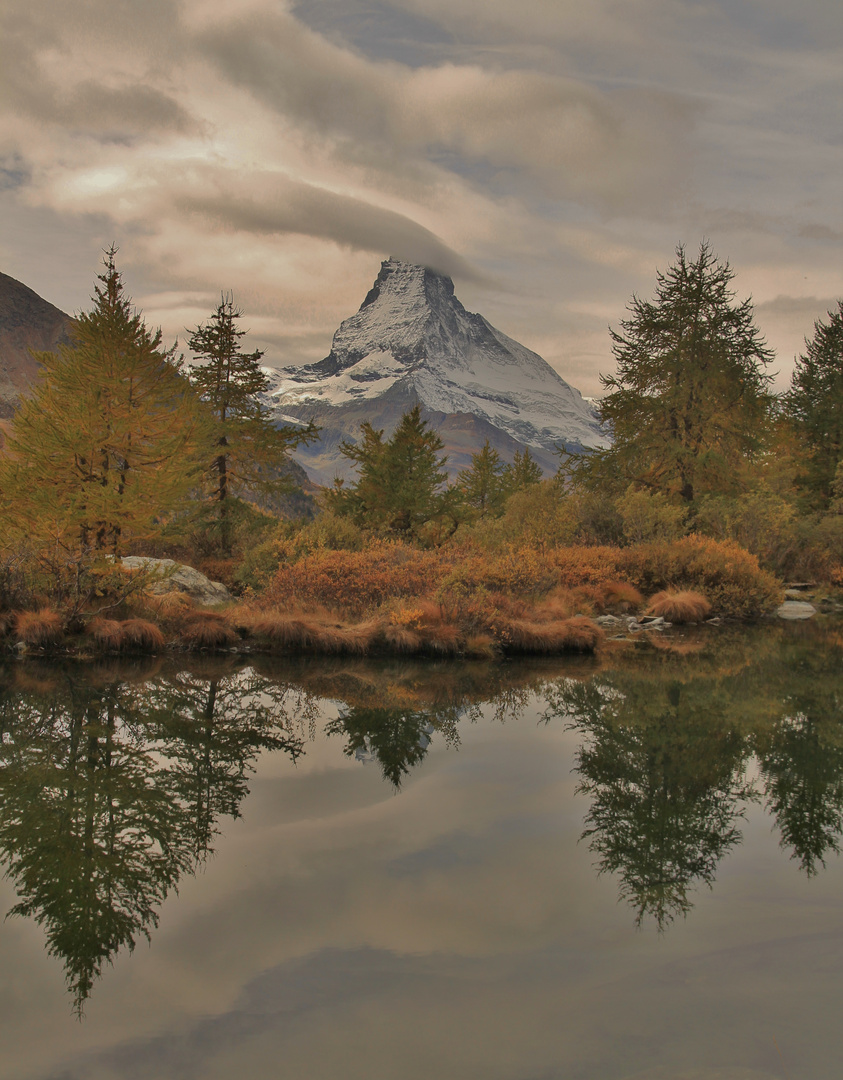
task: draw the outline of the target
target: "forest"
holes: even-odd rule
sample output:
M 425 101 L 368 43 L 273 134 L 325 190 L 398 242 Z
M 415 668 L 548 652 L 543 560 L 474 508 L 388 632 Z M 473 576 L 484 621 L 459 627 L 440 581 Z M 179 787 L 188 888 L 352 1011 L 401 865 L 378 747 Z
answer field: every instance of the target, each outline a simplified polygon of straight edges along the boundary
M 557 473 L 544 476 L 527 448 L 508 463 L 487 443 L 457 477 L 448 477 L 443 443 L 418 406 L 409 410 L 389 436 L 367 423 L 341 450 L 353 468 L 353 479 L 304 495 L 289 455 L 319 435 L 314 427 L 277 426 L 264 396 L 268 386 L 259 350 L 247 351 L 240 311 L 229 293 L 187 339 L 188 361 L 150 330 L 126 293 L 113 248 L 106 253 L 90 309 L 78 316 L 73 343 L 39 356 L 43 375 L 14 417 L 0 464 L 0 633 L 9 648 L 122 652 L 249 647 L 274 652 L 401 653 L 482 657 L 595 650 L 601 643 L 607 616 L 662 618 L 673 624 L 723 618 L 753 619 L 776 610 L 787 582 L 812 583 L 830 597 L 843 582 L 843 301 L 814 324 L 785 393 L 773 392 L 773 355 L 756 326 L 751 300 L 737 301 L 733 270 L 703 242 L 692 256 L 680 245 L 648 301 L 634 295 L 611 337 L 616 371 L 601 376 L 604 392 L 596 407 L 613 443 L 607 450 L 560 454 Z M 124 568 L 122 557 L 174 558 L 227 585 L 234 600 L 220 609 L 203 609 L 175 590 L 150 589 L 152 570 Z

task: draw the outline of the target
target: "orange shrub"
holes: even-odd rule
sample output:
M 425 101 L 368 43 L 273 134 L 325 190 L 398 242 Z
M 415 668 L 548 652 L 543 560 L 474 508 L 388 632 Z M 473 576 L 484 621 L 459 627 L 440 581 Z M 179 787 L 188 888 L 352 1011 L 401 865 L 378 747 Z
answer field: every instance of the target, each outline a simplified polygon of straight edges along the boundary
M 423 551 L 403 544 L 377 541 L 364 551 L 317 551 L 306 555 L 297 562 L 281 566 L 261 599 L 267 606 L 282 607 L 323 606 L 356 615 L 373 612 L 386 601 L 393 598 L 430 596 L 441 578 L 453 565 L 448 555 L 438 551 Z
M 616 559 L 618 576 L 626 578 L 647 594 L 666 589 L 684 589 L 698 591 L 708 598 L 715 613 L 732 617 L 751 618 L 771 610 L 780 602 L 782 593 L 780 584 L 772 574 L 760 568 L 757 558 L 732 541 L 718 541 L 696 535 L 692 535 L 672 542 L 655 542 L 618 550 Z

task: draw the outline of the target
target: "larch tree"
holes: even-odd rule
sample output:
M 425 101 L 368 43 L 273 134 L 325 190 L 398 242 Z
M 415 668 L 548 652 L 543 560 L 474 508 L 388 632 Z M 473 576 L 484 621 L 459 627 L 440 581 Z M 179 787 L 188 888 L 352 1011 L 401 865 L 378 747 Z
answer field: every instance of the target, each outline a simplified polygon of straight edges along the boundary
M 242 314 L 229 294 L 223 294 L 214 314 L 191 334 L 188 345 L 194 355 L 190 376 L 191 381 L 212 414 L 212 431 L 205 462 L 206 492 L 212 518 L 219 531 L 220 548 L 229 555 L 233 541 L 231 515 L 237 497 L 245 493 L 268 496 L 285 493 L 293 488 L 288 473 L 289 451 L 316 438 L 317 430 L 312 423 L 304 428 L 275 425 L 270 408 L 261 399 L 271 384 L 260 364 L 263 351 L 244 352 L 240 343 L 246 332 L 237 326 Z
M 843 301 L 838 301 L 837 310 L 828 312 L 828 322 L 815 321 L 813 338 L 806 340 L 806 351 L 797 358 L 790 389 L 784 397 L 784 409 L 800 445 L 799 456 L 802 462 L 801 484 L 821 507 L 827 506 L 833 495 L 836 475 L 843 455 Z
M 734 274 L 728 263 L 720 263 L 704 241 L 695 259 L 689 259 L 682 245 L 676 249 L 676 261 L 665 273 L 658 272 L 655 299 L 647 302 L 634 295 L 619 331 L 611 330 L 617 374 L 600 377 L 607 392 L 599 404 L 600 419 L 612 436 L 613 446 L 574 463 L 573 477 L 602 483 L 614 479 L 622 490 L 630 484 L 690 502 L 703 493 L 733 490 L 738 466 L 755 457 L 761 450 L 771 414 L 770 376 L 765 370 L 773 358 L 754 324 L 751 300 L 735 303 L 731 284 Z
M 77 317 L 72 344 L 60 346 L 58 352 L 35 354 L 44 368 L 32 394 L 15 415 L 8 444 L 11 452 L 0 465 L 0 487 L 8 504 L 12 528 L 32 544 L 53 544 L 73 557 L 89 552 L 118 554 L 124 540 L 148 537 L 179 504 L 197 480 L 196 452 L 202 438 L 202 407 L 171 350 L 162 350 L 160 330 L 151 333 L 125 293 L 113 246 L 106 254 L 91 308 Z

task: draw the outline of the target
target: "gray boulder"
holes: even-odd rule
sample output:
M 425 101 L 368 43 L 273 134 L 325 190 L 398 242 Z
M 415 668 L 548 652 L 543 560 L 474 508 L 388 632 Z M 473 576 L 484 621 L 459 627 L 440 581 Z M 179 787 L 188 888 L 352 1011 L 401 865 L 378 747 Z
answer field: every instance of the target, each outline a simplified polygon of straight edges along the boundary
M 789 600 L 785 600 L 778 608 L 776 612 L 778 617 L 787 620 L 804 620 L 813 617 L 816 613 L 816 608 L 811 604 L 805 601 Z
M 199 605 L 209 606 L 231 601 L 232 597 L 228 590 L 222 583 L 212 581 L 203 574 L 193 568 L 170 559 L 159 559 L 136 556 L 121 558 L 122 565 L 131 570 L 146 570 L 148 575 L 144 588 L 150 593 L 159 594 L 176 591 L 185 593 Z

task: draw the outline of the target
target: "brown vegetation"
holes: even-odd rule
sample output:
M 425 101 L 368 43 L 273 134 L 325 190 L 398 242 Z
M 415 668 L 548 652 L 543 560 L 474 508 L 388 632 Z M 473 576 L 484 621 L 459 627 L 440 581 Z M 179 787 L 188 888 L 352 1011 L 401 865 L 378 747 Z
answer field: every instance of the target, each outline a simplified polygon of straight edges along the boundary
M 154 653 L 162 651 L 166 644 L 162 631 L 150 621 L 138 618 L 123 620 L 115 620 L 104 618 L 95 618 L 88 628 L 88 634 L 98 648 L 106 652 L 131 653 Z
M 239 639 L 238 635 L 229 623 L 224 615 L 214 612 L 194 612 L 180 629 L 178 633 L 179 643 L 191 649 L 218 649 L 229 648 L 236 644 Z
M 672 623 L 683 624 L 700 622 L 710 614 L 711 606 L 708 601 L 702 594 L 687 590 L 666 590 L 658 593 L 651 598 L 647 607 L 647 614 L 661 617 Z
M 28 611 L 16 613 L 14 624 L 14 632 L 18 640 L 24 642 L 27 646 L 43 648 L 55 645 L 62 639 L 64 630 L 64 623 L 61 615 L 56 611 L 46 608 L 32 612 Z

